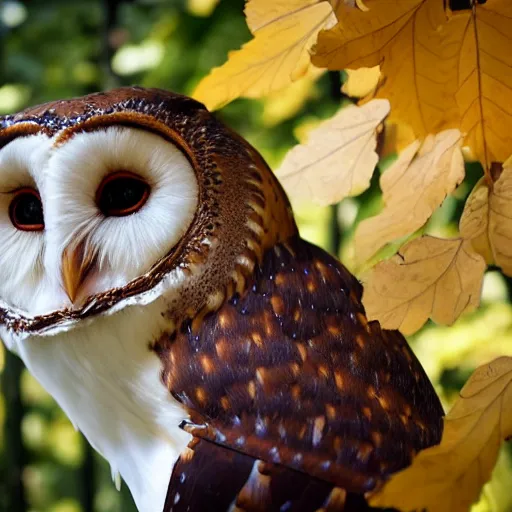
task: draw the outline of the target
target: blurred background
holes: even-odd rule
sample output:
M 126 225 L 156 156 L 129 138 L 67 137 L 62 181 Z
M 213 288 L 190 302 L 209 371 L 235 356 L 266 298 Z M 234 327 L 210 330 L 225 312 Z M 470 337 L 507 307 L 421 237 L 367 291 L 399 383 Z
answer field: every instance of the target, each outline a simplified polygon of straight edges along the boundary
M 14 112 L 32 104 L 80 95 L 121 85 L 139 84 L 190 94 L 199 80 L 213 67 L 224 62 L 229 50 L 237 48 L 250 37 L 243 14 L 244 0 L 148 0 L 126 1 L 78 0 L 68 1 L 32 0 L 28 2 L 0 0 L 0 115 Z M 53 401 L 23 367 L 16 357 L 6 353 L 0 344 L 0 512 L 135 512 L 128 490 L 122 485 L 120 493 L 115 489 L 107 463 L 91 450 Z M 410 342 L 432 380 L 447 409 L 474 368 L 501 354 L 512 355 L 512 281 L 503 277 L 499 271 L 490 269 L 485 276 L 482 306 L 478 311 L 462 318 L 452 328 L 427 324 Z M 218 113 L 219 117 L 253 144 L 274 169 L 289 148 L 301 140 L 310 127 L 333 114 L 341 102 L 339 73 L 325 73 L 300 80 L 289 89 L 262 100 L 237 100 Z M 341 257 L 352 271 L 352 236 L 357 222 L 379 211 L 381 201 L 376 171 L 371 188 L 358 198 L 346 200 L 335 207 L 320 208 L 310 204 L 294 204 L 302 235 Z M 512 450 L 504 447 L 492 480 L 485 488 L 481 501 L 474 507 L 474 511 L 511 511 Z M 465 198 L 482 173 L 478 165 L 467 165 L 467 180 L 432 218 L 423 232 L 444 236 L 454 235 Z

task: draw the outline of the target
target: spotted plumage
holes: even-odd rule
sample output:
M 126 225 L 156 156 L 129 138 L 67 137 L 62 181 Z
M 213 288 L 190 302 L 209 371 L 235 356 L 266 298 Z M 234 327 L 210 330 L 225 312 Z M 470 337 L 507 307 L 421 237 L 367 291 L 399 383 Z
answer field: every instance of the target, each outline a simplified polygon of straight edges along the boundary
M 423 370 L 402 336 L 395 331 L 382 330 L 377 322 L 368 322 L 361 304 L 362 286 L 340 263 L 321 250 L 296 237 L 267 251 L 242 294 L 234 294 L 216 313 L 206 316 L 197 330 L 187 321 L 168 339 L 163 337 L 155 347 L 164 364 L 163 378 L 172 394 L 189 409 L 190 419 L 183 422 L 182 427 L 193 435 L 267 463 L 281 464 L 353 493 L 363 494 L 376 488 L 391 474 L 407 466 L 418 450 L 439 442 L 442 428 L 440 404 Z
M 362 286 L 338 261 L 300 238 L 288 200 L 279 183 L 255 149 L 215 119 L 202 105 L 186 97 L 155 89 L 125 88 L 82 98 L 52 102 L 0 119 L 0 230 L 4 251 L 0 256 L 0 333 L 9 348 L 16 351 L 77 426 L 127 483 L 141 512 L 176 511 L 350 511 L 366 509 L 364 494 L 378 487 L 394 472 L 408 465 L 416 452 L 440 441 L 443 412 L 436 394 L 404 338 L 398 332 L 382 330 L 377 322 L 368 322 L 361 302 Z M 12 273 L 12 254 L 25 253 L 25 264 Z

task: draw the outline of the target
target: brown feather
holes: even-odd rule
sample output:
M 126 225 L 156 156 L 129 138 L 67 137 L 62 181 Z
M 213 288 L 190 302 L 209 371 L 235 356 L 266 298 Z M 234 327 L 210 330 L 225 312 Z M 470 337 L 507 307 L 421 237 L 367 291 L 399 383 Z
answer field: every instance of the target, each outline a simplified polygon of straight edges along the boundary
M 257 267 L 245 293 L 235 295 L 216 312 L 206 316 L 196 328 L 188 321 L 169 339 L 162 338 L 156 347 L 164 365 L 164 379 L 172 394 L 189 409 L 192 421 L 183 423 L 183 428 L 195 436 L 266 462 L 291 468 L 354 493 L 362 493 L 374 489 L 393 473 L 408 465 L 417 451 L 440 442 L 443 410 L 438 398 L 420 364 L 399 332 L 382 330 L 377 322 L 368 322 L 361 302 L 362 286 L 342 265 L 323 251 L 294 236 L 288 242 L 266 252 L 262 264 Z

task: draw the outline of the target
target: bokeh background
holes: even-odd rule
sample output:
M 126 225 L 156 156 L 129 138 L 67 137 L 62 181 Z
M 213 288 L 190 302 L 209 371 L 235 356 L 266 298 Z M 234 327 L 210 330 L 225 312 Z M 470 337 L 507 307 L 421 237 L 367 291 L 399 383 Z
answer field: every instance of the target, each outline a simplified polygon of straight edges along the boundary
M 243 0 L 143 0 L 129 1 L 75 0 L 71 1 L 31 0 L 27 2 L 0 0 L 0 115 L 15 112 L 31 104 L 80 95 L 121 85 L 139 84 L 190 94 L 197 83 L 212 67 L 223 63 L 229 50 L 237 48 L 251 37 L 243 16 Z M 0 512 L 135 512 L 127 487 L 116 490 L 107 463 L 91 450 L 53 401 L 23 367 L 17 358 L 4 352 L 0 344 Z M 490 269 L 485 276 L 482 306 L 478 311 L 462 318 L 453 327 L 439 327 L 430 323 L 409 340 L 448 408 L 475 367 L 501 354 L 512 355 L 512 281 L 505 278 L 496 270 Z M 250 141 L 275 169 L 289 148 L 302 139 L 308 128 L 334 113 L 341 102 L 339 73 L 325 74 L 301 80 L 289 89 L 262 100 L 237 100 L 218 113 L 220 118 Z M 354 228 L 360 220 L 377 212 L 382 205 L 378 185 L 379 169 L 369 190 L 358 198 L 346 200 L 338 206 L 322 208 L 309 204 L 294 204 L 302 235 L 338 255 L 353 270 L 351 255 Z M 512 511 L 512 451 L 504 447 L 491 482 L 474 511 Z M 478 165 L 468 165 L 468 179 L 433 217 L 423 231 L 444 236 L 454 235 L 465 198 L 479 176 Z

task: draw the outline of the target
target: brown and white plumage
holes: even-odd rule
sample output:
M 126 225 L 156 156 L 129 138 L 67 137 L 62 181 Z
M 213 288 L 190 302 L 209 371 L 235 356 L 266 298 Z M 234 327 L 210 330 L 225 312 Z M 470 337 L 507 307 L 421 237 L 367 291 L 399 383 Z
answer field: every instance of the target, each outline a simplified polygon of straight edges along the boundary
M 0 119 L 0 185 L 3 157 L 19 144 L 34 145 L 34 152 L 17 153 L 11 174 L 26 172 L 39 189 L 46 227 L 32 237 L 35 264 L 13 284 L 7 266 L 0 258 L 0 275 L 10 283 L 0 286 L 2 335 L 8 346 L 17 351 L 78 427 L 127 482 L 141 511 L 169 510 L 283 510 L 361 510 L 364 493 L 378 486 L 392 473 L 407 465 L 416 451 L 440 441 L 442 408 L 428 379 L 400 333 L 381 330 L 377 322 L 367 322 L 361 302 L 361 286 L 341 264 L 321 250 L 300 239 L 284 191 L 257 152 L 193 100 L 159 90 L 126 88 L 78 99 L 51 103 Z M 106 213 L 99 197 L 110 175 L 129 172 L 149 184 L 147 202 L 122 216 Z M 8 225 L 9 217 L 0 213 L 0 237 Z

